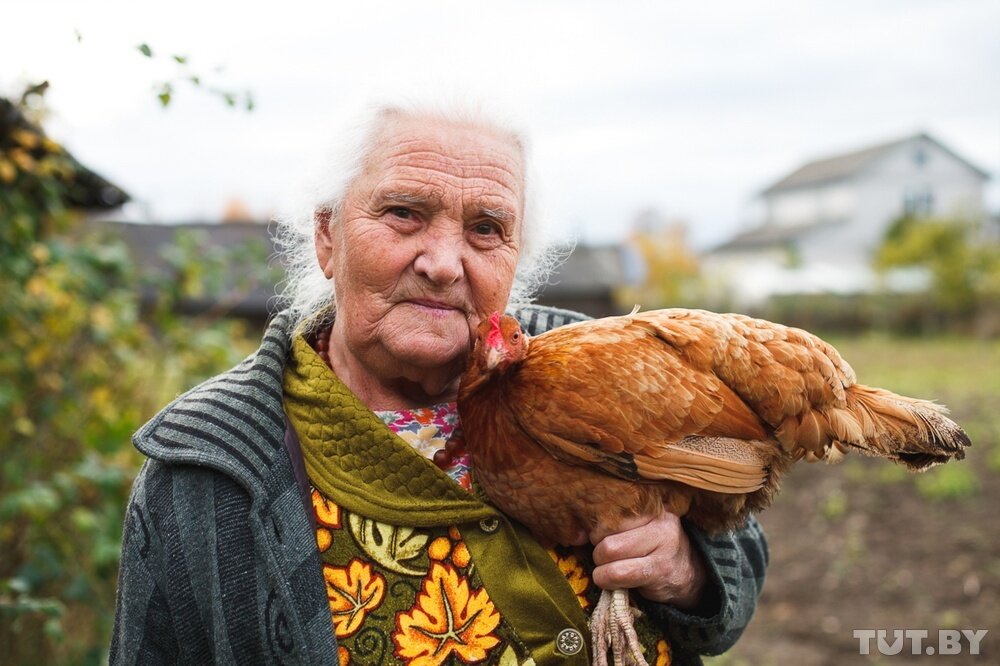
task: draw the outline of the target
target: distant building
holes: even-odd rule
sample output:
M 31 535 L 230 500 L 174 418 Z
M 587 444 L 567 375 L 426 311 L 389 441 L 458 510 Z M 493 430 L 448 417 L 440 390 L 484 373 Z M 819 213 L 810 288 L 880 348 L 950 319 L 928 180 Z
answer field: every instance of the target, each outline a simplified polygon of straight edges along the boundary
M 145 306 L 151 305 L 158 296 L 156 291 L 163 281 L 179 279 L 169 259 L 173 249 L 177 248 L 182 235 L 188 235 L 197 245 L 197 254 L 227 263 L 225 282 L 198 296 L 185 298 L 176 304 L 178 311 L 187 314 L 198 314 L 214 310 L 225 316 L 243 318 L 262 328 L 278 307 L 277 290 L 282 274 L 276 258 L 276 251 L 269 226 L 262 223 L 230 223 L 196 222 L 169 224 L 149 224 L 106 222 L 95 222 L 92 228 L 101 228 L 113 233 L 124 241 L 140 274 L 142 286 L 141 300 Z M 246 265 L 249 260 L 260 265 Z
M 756 305 L 775 293 L 854 293 L 872 291 L 879 281 L 871 267 L 872 258 L 890 224 L 904 214 L 953 217 L 957 219 L 981 219 L 984 215 L 983 190 L 988 174 L 925 133 L 844 154 L 805 163 L 761 192 L 765 213 L 764 223 L 737 235 L 704 255 L 702 269 L 714 282 L 722 285 L 735 305 Z M 919 287 L 919 275 L 898 273 L 888 287 L 903 290 Z
M 590 246 L 577 245 L 564 263 L 560 265 L 536 299 L 539 304 L 577 311 L 596 317 L 622 314 L 621 308 L 617 303 L 615 297 L 617 289 L 627 282 L 626 269 L 626 249 L 619 245 Z

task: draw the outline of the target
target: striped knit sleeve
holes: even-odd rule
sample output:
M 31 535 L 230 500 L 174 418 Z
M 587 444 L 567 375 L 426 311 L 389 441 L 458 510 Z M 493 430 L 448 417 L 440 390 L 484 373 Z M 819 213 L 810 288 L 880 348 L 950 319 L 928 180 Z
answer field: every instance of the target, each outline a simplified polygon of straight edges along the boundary
M 261 663 L 268 652 L 257 626 L 261 616 L 258 577 L 253 563 L 257 559 L 249 533 L 250 496 L 235 481 L 210 469 L 148 460 L 136 480 L 125 523 L 114 634 L 110 654 L 110 664 L 152 664 Z
M 534 305 L 521 305 L 509 309 L 508 313 L 515 317 L 521 325 L 523 330 L 530 336 L 534 336 L 560 326 L 590 319 L 587 315 L 578 312 L 556 308 Z
M 733 646 L 748 624 L 754 612 L 764 581 L 768 560 L 767 542 L 758 522 L 752 517 L 746 526 L 740 530 L 709 536 L 685 522 L 685 530 L 701 552 L 707 565 L 709 580 L 701 606 L 689 612 L 682 611 L 670 605 L 645 603 L 643 609 L 659 619 L 665 625 L 671 644 L 686 651 L 707 655 L 721 654 Z

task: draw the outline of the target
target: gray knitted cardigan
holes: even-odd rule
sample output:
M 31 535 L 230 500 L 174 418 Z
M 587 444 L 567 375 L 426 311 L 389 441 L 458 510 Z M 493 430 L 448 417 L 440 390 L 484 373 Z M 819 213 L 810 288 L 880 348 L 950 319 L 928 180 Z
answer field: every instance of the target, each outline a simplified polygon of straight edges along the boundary
M 235 368 L 204 383 L 175 400 L 136 433 L 132 442 L 149 458 L 135 480 L 125 520 L 115 622 L 110 654 L 111 664 L 337 664 L 337 650 L 311 518 L 304 505 L 294 459 L 301 455 L 285 443 L 286 424 L 282 406 L 282 374 L 291 339 L 292 321 L 282 313 L 270 323 L 259 349 Z M 667 605 L 646 603 L 644 608 L 667 624 L 674 664 L 701 663 L 696 654 L 717 654 L 729 648 L 741 634 L 755 608 L 767 563 L 767 545 L 756 521 L 740 531 L 710 538 L 686 526 L 708 564 L 711 581 L 704 606 L 688 614 Z M 575 313 L 532 306 L 516 313 L 530 335 L 583 318 Z

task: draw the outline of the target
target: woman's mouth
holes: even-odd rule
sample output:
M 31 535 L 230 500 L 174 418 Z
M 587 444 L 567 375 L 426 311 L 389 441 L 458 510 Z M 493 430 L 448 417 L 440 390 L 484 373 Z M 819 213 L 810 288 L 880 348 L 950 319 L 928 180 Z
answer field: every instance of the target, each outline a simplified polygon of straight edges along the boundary
M 442 316 L 454 312 L 460 312 L 460 308 L 448 303 L 431 299 L 409 299 L 409 303 L 435 316 Z

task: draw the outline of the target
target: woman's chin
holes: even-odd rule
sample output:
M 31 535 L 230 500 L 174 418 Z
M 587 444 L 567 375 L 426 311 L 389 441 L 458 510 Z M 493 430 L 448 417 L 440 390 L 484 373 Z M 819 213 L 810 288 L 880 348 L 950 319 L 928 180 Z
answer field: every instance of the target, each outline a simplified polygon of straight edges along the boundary
M 420 336 L 412 336 L 405 340 L 395 341 L 395 344 L 389 345 L 391 354 L 401 363 L 434 372 L 447 369 L 454 364 L 458 365 L 457 373 L 463 367 L 469 352 L 469 341 L 468 330 L 463 325 L 462 329 L 455 330 L 431 331 L 422 332 Z

